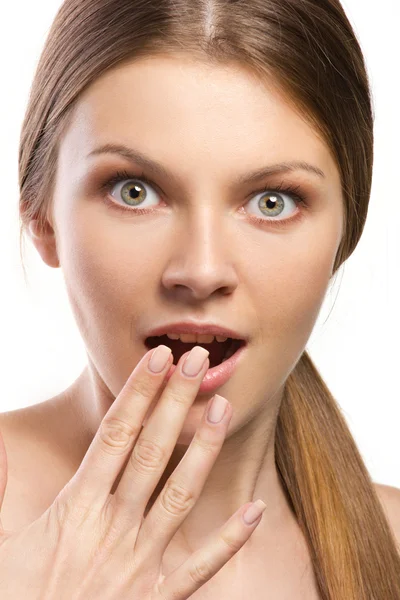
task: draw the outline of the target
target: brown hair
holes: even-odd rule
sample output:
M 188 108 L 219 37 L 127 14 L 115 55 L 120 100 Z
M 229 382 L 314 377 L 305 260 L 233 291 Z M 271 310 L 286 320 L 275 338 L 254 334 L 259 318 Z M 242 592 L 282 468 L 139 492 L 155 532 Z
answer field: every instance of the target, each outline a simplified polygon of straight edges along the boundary
M 69 123 L 80 94 L 108 69 L 141 56 L 181 52 L 215 64 L 239 63 L 261 77 L 277 83 L 285 95 L 325 140 L 337 164 L 341 177 L 344 206 L 344 232 L 335 261 L 334 273 L 354 251 L 365 225 L 371 188 L 373 157 L 373 111 L 369 81 L 360 45 L 339 0 L 119 0 L 66 0 L 58 11 L 47 38 L 33 82 L 20 138 L 19 169 L 21 232 L 33 218 L 44 228 L 51 206 L 59 143 Z M 400 600 L 400 562 L 399 549 L 358 449 L 339 408 L 309 356 L 305 350 L 286 382 L 284 396 L 278 417 L 275 444 L 276 463 L 283 487 L 308 544 L 321 597 L 325 600 Z

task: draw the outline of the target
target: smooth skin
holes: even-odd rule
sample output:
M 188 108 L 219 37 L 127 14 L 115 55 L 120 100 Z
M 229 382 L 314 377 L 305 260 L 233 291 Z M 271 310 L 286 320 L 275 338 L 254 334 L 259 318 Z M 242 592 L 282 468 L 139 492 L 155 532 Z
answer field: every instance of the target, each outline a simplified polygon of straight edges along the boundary
M 343 232 L 343 203 L 339 171 L 327 145 L 270 78 L 261 81 L 240 65 L 209 65 L 185 55 L 145 57 L 110 69 L 85 89 L 77 104 L 71 121 L 60 142 L 54 192 L 48 212 L 48 226 L 40 232 L 32 222 L 32 242 L 47 266 L 61 268 L 73 312 L 87 352 L 88 364 L 76 381 L 59 395 L 18 415 L 2 418 L 13 482 L 5 499 L 4 518 L 7 527 L 38 518 L 77 471 L 102 420 L 147 349 L 143 342 L 149 329 L 180 320 L 213 321 L 248 335 L 249 342 L 240 365 L 217 393 L 228 399 L 234 410 L 223 445 L 197 501 L 167 549 L 163 566 L 166 575 L 214 539 L 215 534 L 243 504 L 260 498 L 268 505 L 261 522 L 242 549 L 194 597 L 264 598 L 266 589 L 273 599 L 317 597 L 308 548 L 281 484 L 274 457 L 274 435 L 285 383 L 308 342 L 331 279 L 334 261 Z M 149 511 L 184 455 L 199 426 L 211 394 L 199 394 L 190 407 L 170 459 L 148 503 Z M 261 209 L 264 188 L 272 191 L 282 183 L 300 188 L 307 201 L 299 205 L 292 194 L 282 192 L 283 212 Z M 243 182 L 249 173 L 282 161 L 304 161 L 322 171 L 325 176 L 299 169 Z M 143 166 L 116 153 L 92 154 L 103 144 L 124 144 L 163 166 L 162 171 Z M 123 190 L 133 177 L 142 195 L 136 209 L 124 202 Z M 101 186 L 118 171 L 127 171 L 129 176 L 106 191 Z M 106 200 L 124 211 L 116 211 Z M 288 221 L 301 212 L 302 218 Z
M 228 403 L 222 422 L 214 424 L 203 418 L 184 458 L 170 478 L 144 520 L 144 513 L 149 499 L 167 464 L 185 420 L 209 364 L 207 357 L 198 376 L 188 378 L 180 370 L 189 352 L 179 359 L 178 367 L 164 388 L 156 407 L 143 427 L 143 422 L 151 402 L 162 387 L 173 360 L 171 353 L 164 370 L 155 375 L 147 367 L 153 351 L 149 351 L 139 363 L 105 416 L 77 472 L 43 516 L 29 526 L 15 533 L 2 531 L 0 538 L 0 593 L 2 600 L 21 598 L 25 600 L 98 600 L 185 600 L 215 574 L 246 542 L 260 522 L 261 516 L 250 526 L 241 518 L 251 503 L 247 503 L 236 512 L 205 547 L 198 551 L 167 577 L 163 575 L 161 567 L 164 551 L 197 500 L 222 446 L 232 414 L 232 406 Z M 115 493 L 111 494 L 116 478 L 125 464 L 124 470 Z M 3 478 L 2 500 L 6 482 Z M 164 427 L 167 421 L 172 427 Z
M 343 232 L 343 203 L 339 172 L 326 144 L 269 77 L 261 84 L 248 71 L 233 65 L 207 65 L 184 55 L 142 58 L 110 70 L 89 86 L 78 102 L 74 117 L 60 144 L 56 182 L 47 228 L 39 233 L 32 222 L 32 241 L 45 264 L 63 271 L 71 305 L 87 351 L 88 365 L 68 389 L 45 402 L 0 416 L 0 426 L 7 450 L 9 477 L 1 513 L 3 525 L 10 531 L 22 527 L 20 536 L 2 537 L 0 582 L 8 577 L 18 598 L 27 598 L 24 583 L 45 582 L 45 568 L 60 576 L 60 594 L 65 587 L 64 572 L 53 568 L 55 559 L 68 555 L 69 572 L 79 579 L 88 565 L 88 558 L 108 531 L 109 548 L 116 550 L 101 572 L 94 570 L 104 598 L 125 598 L 132 577 L 150 591 L 159 579 L 157 557 L 175 525 L 176 532 L 163 556 L 165 600 L 175 590 L 179 596 L 193 577 L 194 557 L 199 571 L 208 559 L 217 573 L 193 594 L 195 600 L 230 598 L 315 600 L 319 596 L 307 547 L 278 477 L 274 453 L 274 434 L 285 382 L 307 344 L 331 279 L 334 260 Z M 96 431 L 115 405 L 130 407 L 136 416 L 129 427 L 137 428 L 147 405 L 147 418 L 159 400 L 121 393 L 127 380 L 139 382 L 131 371 L 148 352 L 142 341 L 148 329 L 185 318 L 217 322 L 250 335 L 245 357 L 229 381 L 217 391 L 231 402 L 231 420 L 215 427 L 204 424 L 204 413 L 210 394 L 196 394 L 201 377 L 179 388 L 180 406 L 170 397 L 156 440 L 169 445 L 162 465 L 141 477 L 142 499 L 128 498 L 128 511 L 114 501 L 100 504 L 76 532 L 92 489 L 102 481 L 84 457 L 95 436 L 106 484 L 98 488 L 103 499 L 128 450 L 110 457 Z M 291 194 L 283 195 L 286 218 L 302 209 L 303 218 L 276 228 L 258 205 L 264 187 L 272 190 L 282 182 L 301 187 L 307 198 L 306 207 L 297 206 Z M 104 193 L 100 185 L 117 171 L 130 170 L 144 196 L 139 208 L 153 209 L 151 213 L 116 212 L 103 202 L 106 197 L 121 207 L 123 181 Z M 177 473 L 196 497 L 182 524 L 162 507 L 157 512 L 166 483 Z M 301 170 L 270 176 L 246 184 L 236 181 L 255 169 L 289 160 L 305 161 L 323 170 L 325 177 Z M 162 165 L 170 176 L 143 167 L 117 154 L 88 155 L 105 142 L 133 147 Z M 139 523 L 145 495 L 157 483 L 145 511 L 159 517 L 148 537 L 137 542 L 132 509 Z M 258 526 L 250 531 L 238 519 L 244 506 L 258 497 L 268 505 Z M 385 489 L 385 503 L 399 532 L 399 491 Z M 113 536 L 126 541 L 126 555 L 113 544 Z M 215 447 L 209 452 L 200 440 L 214 436 Z M 63 490 L 72 477 L 75 502 Z M 95 584 L 87 574 L 85 600 Z M 88 496 L 77 499 L 78 481 Z M 149 377 L 156 387 L 164 388 L 158 377 Z M 236 546 L 248 541 L 228 560 Z M 145 546 L 151 562 L 143 561 Z M 22 567 L 30 569 L 21 582 Z M 141 172 L 153 183 L 141 182 Z

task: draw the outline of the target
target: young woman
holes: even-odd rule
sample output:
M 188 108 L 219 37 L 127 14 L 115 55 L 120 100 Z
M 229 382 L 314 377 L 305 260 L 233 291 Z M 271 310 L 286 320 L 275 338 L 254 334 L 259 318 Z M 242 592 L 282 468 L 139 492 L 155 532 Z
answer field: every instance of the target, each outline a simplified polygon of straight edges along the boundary
M 355 249 L 364 228 L 371 186 L 373 155 L 373 119 L 369 84 L 362 53 L 352 28 L 338 0 L 157 1 L 123 0 L 66 0 L 54 20 L 35 76 L 20 140 L 20 220 L 46 265 L 62 269 L 73 311 L 87 349 L 88 365 L 67 390 L 39 405 L 2 414 L 0 589 L 2 599 L 150 600 L 219 599 L 400 600 L 399 489 L 374 485 L 339 408 L 305 350 L 332 276 Z

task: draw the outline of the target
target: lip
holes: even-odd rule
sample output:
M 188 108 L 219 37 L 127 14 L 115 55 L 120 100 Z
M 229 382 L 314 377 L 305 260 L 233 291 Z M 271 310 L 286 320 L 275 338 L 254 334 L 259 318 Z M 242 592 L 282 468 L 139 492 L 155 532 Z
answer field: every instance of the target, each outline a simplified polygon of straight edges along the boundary
M 183 321 L 181 322 L 162 325 L 144 334 L 144 340 L 150 337 L 155 337 L 164 335 L 168 333 L 173 333 L 180 334 L 178 333 L 206 334 L 217 335 L 235 339 L 239 339 L 243 341 L 247 344 L 249 340 L 248 336 L 225 327 L 212 323 L 203 323 L 191 321 Z
M 236 368 L 240 362 L 247 348 L 247 344 L 243 344 L 230 358 L 216 366 L 208 369 L 203 379 L 199 389 L 198 394 L 212 393 L 227 382 L 233 374 Z M 166 377 L 166 381 L 169 381 L 177 366 L 177 365 L 172 364 Z

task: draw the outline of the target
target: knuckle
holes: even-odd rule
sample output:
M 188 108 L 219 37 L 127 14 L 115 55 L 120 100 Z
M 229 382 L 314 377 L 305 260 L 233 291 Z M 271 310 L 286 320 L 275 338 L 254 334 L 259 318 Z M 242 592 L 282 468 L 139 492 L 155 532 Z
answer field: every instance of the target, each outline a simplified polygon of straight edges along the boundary
M 153 441 L 139 438 L 135 446 L 131 455 L 131 460 L 134 468 L 140 472 L 147 472 L 148 470 L 153 471 L 160 468 L 164 462 L 165 450 Z
M 54 504 L 56 511 L 56 518 L 60 527 L 63 526 L 71 526 L 75 528 L 78 528 L 89 519 L 91 512 L 91 508 L 79 501 L 63 497 L 58 497 L 56 502 Z
M 128 379 L 126 383 L 126 391 L 129 396 L 141 397 L 147 402 L 150 397 L 153 397 L 155 392 L 154 387 L 154 382 L 145 377 L 131 381 Z
M 241 541 L 236 538 L 232 536 L 228 535 L 229 534 L 225 531 L 220 534 L 220 536 L 223 542 L 228 548 L 230 551 L 232 555 L 239 551 L 242 545 Z
M 124 453 L 137 433 L 137 430 L 126 422 L 116 418 L 111 418 L 103 420 L 99 431 L 99 435 L 104 449 L 107 453 L 114 454 L 119 454 Z
M 193 580 L 195 584 L 200 584 L 210 579 L 213 575 L 214 571 L 208 561 L 203 558 L 201 558 L 191 565 L 189 569 L 189 577 Z
M 61 528 L 69 519 L 68 513 L 70 512 L 67 500 L 62 499 L 61 496 L 57 497 L 52 506 L 53 513 L 58 524 Z
M 193 443 L 197 445 L 204 454 L 210 454 L 214 456 L 216 455 L 220 447 L 220 443 L 218 442 L 209 440 L 202 437 L 201 432 L 196 432 Z
M 187 405 L 189 401 L 189 395 L 188 390 L 183 389 L 177 389 L 172 391 L 168 399 L 170 401 L 172 401 L 179 405 L 181 404 L 183 405 Z
M 195 500 L 193 493 L 176 482 L 172 480 L 168 480 L 163 489 L 160 495 L 160 502 L 165 511 L 174 516 L 179 516 L 188 512 L 194 504 Z

